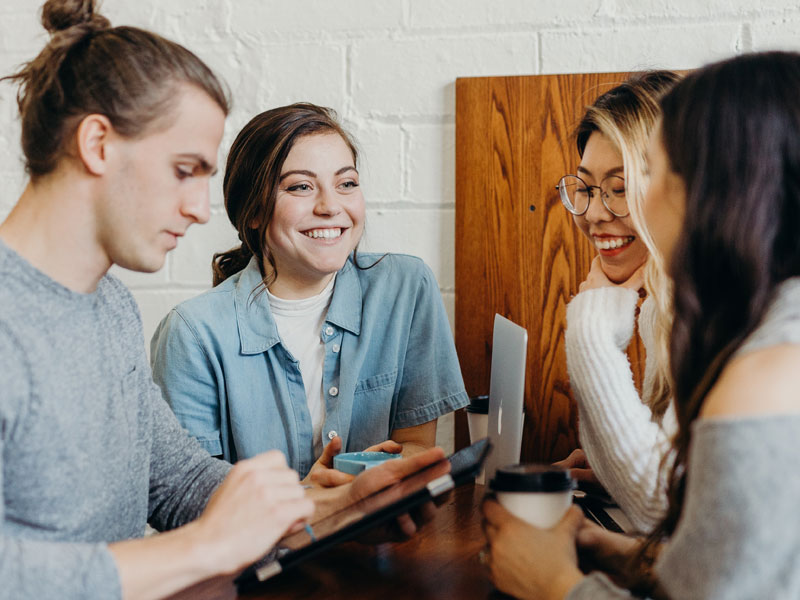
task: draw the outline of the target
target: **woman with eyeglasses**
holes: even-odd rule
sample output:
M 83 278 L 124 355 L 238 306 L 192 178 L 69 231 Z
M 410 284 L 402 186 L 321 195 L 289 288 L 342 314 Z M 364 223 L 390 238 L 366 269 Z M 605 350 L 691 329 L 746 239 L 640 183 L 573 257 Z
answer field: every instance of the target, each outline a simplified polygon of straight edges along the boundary
M 661 268 L 649 259 L 644 230 L 630 210 L 645 191 L 645 155 L 647 140 L 659 115 L 658 98 L 679 79 L 670 71 L 656 71 L 637 75 L 601 95 L 585 113 L 574 134 L 581 159 L 575 174 L 562 177 L 557 186 L 562 202 L 584 234 L 598 251 L 588 276 L 567 308 L 566 352 L 571 386 L 579 409 L 581 447 L 558 465 L 573 469 L 576 478 L 597 481 L 613 496 L 637 530 L 647 531 L 661 518 L 667 502 L 659 483 L 658 468 L 675 425 L 665 367 L 666 340 L 655 332 L 667 330 L 669 309 L 661 299 L 667 296 Z M 648 274 L 647 298 L 642 305 L 638 325 L 647 355 L 642 397 L 636 389 L 626 351 L 634 331 L 634 325 L 645 286 L 645 270 Z
M 795 599 L 800 597 L 800 535 L 796 521 L 800 481 L 794 469 L 800 432 L 800 391 L 796 380 L 800 359 L 800 103 L 800 53 L 772 52 L 739 56 L 695 71 L 674 87 L 660 102 L 663 116 L 647 151 L 651 183 L 641 210 L 653 243 L 652 253 L 663 258 L 673 285 L 674 318 L 670 338 L 670 367 L 678 429 L 668 467 L 669 505 L 667 514 L 645 542 L 589 526 L 575 507 L 551 530 L 539 530 L 515 519 L 490 500 L 484 505 L 492 578 L 501 590 L 521 598 L 582 600 L 649 598 Z M 606 562 L 606 572 L 584 576 L 578 566 L 576 546 Z M 628 569 L 609 574 L 607 558 Z

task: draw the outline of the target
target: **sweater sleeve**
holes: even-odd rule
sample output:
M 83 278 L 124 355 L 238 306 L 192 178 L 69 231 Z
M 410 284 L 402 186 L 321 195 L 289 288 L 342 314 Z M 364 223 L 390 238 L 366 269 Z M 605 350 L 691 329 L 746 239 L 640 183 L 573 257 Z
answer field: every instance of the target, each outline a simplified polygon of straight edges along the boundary
M 146 369 L 149 381 L 153 420 L 149 502 L 149 522 L 158 530 L 174 529 L 193 520 L 201 514 L 209 498 L 228 473 L 231 467 L 229 463 L 214 458 L 200 446 L 199 442 L 184 430 L 162 396 L 160 388 L 150 379 L 150 371 Z
M 564 600 L 629 600 L 635 597 L 628 591 L 617 587 L 610 581 L 606 575 L 598 572 L 593 572 L 586 577 L 567 594 Z
M 80 600 L 86 598 L 121 598 L 121 591 L 116 565 L 106 544 L 62 542 L 20 538 L 11 535 L 3 528 L 0 532 L 0 598 L 52 598 Z M 30 367 L 23 354 L 22 347 L 0 321 L 0 434 L 0 489 L 5 490 L 5 462 L 11 458 L 7 454 L 7 444 L 24 424 L 25 414 L 36 391 L 33 386 Z M 0 508 L 0 523 L 4 522 L 7 517 L 5 501 Z
M 606 287 L 579 293 L 567 307 L 566 355 L 571 386 L 579 409 L 580 439 L 588 460 L 598 479 L 620 506 L 638 531 L 648 531 L 658 522 L 666 508 L 666 498 L 659 480 L 660 465 L 663 453 L 669 448 L 668 436 L 659 424 L 654 422 L 649 407 L 643 404 L 635 387 L 629 361 L 625 353 L 634 330 L 634 315 L 638 294 L 630 289 Z M 664 419 L 665 424 L 673 421 L 670 408 Z

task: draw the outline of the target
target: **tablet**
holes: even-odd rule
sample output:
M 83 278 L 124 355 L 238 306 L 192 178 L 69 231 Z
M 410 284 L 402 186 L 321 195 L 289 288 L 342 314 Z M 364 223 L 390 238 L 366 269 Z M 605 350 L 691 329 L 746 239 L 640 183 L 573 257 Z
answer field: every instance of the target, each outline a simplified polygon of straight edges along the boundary
M 278 574 L 339 543 L 350 540 L 372 528 L 388 521 L 446 493 L 455 487 L 473 480 L 478 474 L 491 446 L 489 439 L 484 439 L 455 453 L 448 458 L 433 464 L 380 491 L 315 522 L 313 527 L 282 538 L 273 551 L 243 572 L 235 581 L 239 591 L 243 591 Z

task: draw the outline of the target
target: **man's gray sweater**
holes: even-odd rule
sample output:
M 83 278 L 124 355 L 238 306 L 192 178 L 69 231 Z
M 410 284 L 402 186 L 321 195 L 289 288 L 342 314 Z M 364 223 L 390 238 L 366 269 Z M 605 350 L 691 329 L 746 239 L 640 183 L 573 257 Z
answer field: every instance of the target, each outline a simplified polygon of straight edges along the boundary
M 0 474 L 3 496 L 0 543 L 0 598 L 119 598 L 121 594 L 117 569 L 106 544 L 143 535 L 147 521 L 160 530 L 175 528 L 197 517 L 231 466 L 210 457 L 180 426 L 153 382 L 145 354 L 141 321 L 134 298 L 115 277 L 105 276 L 91 295 L 73 292 L 44 275 L 0 241 Z

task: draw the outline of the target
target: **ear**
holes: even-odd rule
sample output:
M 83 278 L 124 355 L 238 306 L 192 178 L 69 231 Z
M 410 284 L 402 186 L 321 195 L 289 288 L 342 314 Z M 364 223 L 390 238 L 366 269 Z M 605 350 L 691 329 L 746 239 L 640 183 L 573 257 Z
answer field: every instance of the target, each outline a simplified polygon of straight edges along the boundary
M 107 146 L 114 135 L 114 131 L 109 119 L 104 115 L 98 114 L 90 114 L 81 120 L 76 133 L 76 140 L 78 156 L 88 172 L 94 175 L 101 175 L 105 173 L 108 167 L 107 158 L 108 150 Z

